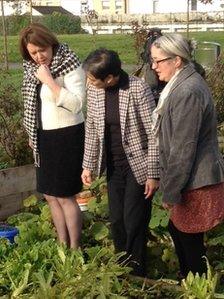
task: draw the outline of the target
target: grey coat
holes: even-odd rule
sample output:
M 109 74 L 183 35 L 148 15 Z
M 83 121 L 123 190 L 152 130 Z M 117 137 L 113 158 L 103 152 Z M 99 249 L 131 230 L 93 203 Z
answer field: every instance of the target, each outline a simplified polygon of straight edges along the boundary
M 163 201 L 169 203 L 177 203 L 181 202 L 182 194 L 184 191 L 222 182 L 224 181 L 224 162 L 218 149 L 216 115 L 215 110 L 210 92 L 203 78 L 188 64 L 178 76 L 171 89 L 165 104 L 163 114 L 161 118 L 159 138 L 160 162 L 160 174 L 161 182 L 160 187 L 163 193 Z

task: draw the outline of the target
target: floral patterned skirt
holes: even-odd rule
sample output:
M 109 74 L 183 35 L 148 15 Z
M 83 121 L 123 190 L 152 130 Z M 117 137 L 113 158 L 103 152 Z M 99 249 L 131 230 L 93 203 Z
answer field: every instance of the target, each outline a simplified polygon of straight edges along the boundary
M 221 183 L 213 185 L 207 186 L 197 189 L 187 191 L 183 195 L 183 200 L 181 204 L 177 204 L 172 207 L 171 210 L 170 218 L 178 230 L 188 233 L 194 233 L 205 232 L 211 229 L 220 223 L 221 223 L 224 218 L 224 183 Z

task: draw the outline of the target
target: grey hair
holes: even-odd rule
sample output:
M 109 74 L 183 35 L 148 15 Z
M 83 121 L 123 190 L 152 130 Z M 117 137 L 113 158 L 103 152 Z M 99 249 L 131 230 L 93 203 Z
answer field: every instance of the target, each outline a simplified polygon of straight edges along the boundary
M 192 53 L 193 49 L 191 43 L 191 41 L 189 41 L 180 34 L 175 33 L 171 34 L 164 35 L 160 37 L 153 42 L 153 46 L 157 48 L 159 48 L 169 56 L 174 57 L 172 56 L 177 56 L 181 57 L 184 62 L 187 63 L 191 61 L 192 59 Z

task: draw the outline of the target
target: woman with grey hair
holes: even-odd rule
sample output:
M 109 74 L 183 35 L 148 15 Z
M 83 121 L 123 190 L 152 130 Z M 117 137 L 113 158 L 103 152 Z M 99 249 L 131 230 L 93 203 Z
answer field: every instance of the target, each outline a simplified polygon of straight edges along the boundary
M 224 162 L 218 149 L 216 115 L 211 94 L 205 81 L 196 71 L 191 63 L 191 43 L 179 34 L 170 34 L 159 38 L 153 44 L 151 49 L 152 63 L 152 68 L 158 73 L 159 79 L 168 82 L 161 94 L 158 105 L 153 114 L 153 130 L 159 141 L 160 157 L 160 188 L 163 194 L 163 206 L 170 210 L 169 231 L 174 243 L 180 266 L 180 273 L 182 277 L 186 277 L 189 271 L 201 274 L 206 271 L 206 264 L 203 256 L 207 253 L 203 241 L 204 233 L 220 223 L 224 217 Z

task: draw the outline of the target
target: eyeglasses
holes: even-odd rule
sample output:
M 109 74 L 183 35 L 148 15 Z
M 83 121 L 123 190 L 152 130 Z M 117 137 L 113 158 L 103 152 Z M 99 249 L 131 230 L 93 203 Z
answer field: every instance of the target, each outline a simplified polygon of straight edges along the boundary
M 152 65 L 153 63 L 154 65 L 157 66 L 159 65 L 159 63 L 175 58 L 173 57 L 168 57 L 158 60 L 157 61 L 151 58 L 150 60 Z

